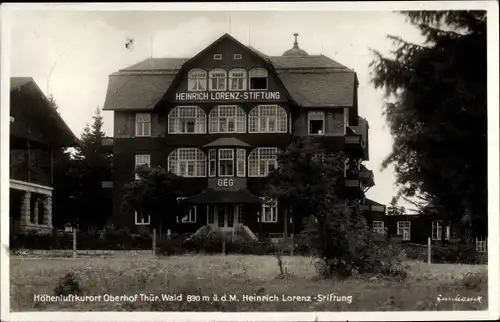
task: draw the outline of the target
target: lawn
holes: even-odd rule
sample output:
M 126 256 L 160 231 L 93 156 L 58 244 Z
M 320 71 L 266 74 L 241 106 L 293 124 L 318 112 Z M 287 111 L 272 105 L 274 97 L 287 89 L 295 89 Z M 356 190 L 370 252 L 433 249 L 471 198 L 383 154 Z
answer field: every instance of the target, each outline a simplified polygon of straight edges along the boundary
M 429 266 L 425 263 L 409 262 L 408 278 L 402 282 L 394 280 L 353 278 L 345 280 L 324 280 L 317 276 L 310 257 L 284 257 L 283 261 L 290 275 L 286 278 L 279 278 L 279 270 L 276 259 L 271 256 L 181 256 L 157 258 L 140 256 L 129 258 L 27 259 L 11 258 L 11 311 L 18 311 L 235 311 L 352 311 L 431 310 L 487 310 L 487 266 L 473 265 L 434 264 Z M 100 296 L 93 301 L 79 302 L 48 302 L 34 301 L 34 295 L 53 295 L 61 277 L 72 271 L 77 277 L 85 295 Z M 442 298 L 454 298 L 458 296 L 472 298 L 482 297 L 481 301 L 437 301 L 438 296 Z M 131 296 L 132 300 L 112 301 L 112 296 Z M 183 295 L 181 302 L 167 297 L 168 295 Z M 270 296 L 259 300 L 251 299 L 251 295 Z M 474 275 L 463 279 L 464 274 Z M 218 300 L 212 298 L 216 293 Z M 230 295 L 236 295 L 231 301 Z M 222 300 L 225 293 L 226 301 Z

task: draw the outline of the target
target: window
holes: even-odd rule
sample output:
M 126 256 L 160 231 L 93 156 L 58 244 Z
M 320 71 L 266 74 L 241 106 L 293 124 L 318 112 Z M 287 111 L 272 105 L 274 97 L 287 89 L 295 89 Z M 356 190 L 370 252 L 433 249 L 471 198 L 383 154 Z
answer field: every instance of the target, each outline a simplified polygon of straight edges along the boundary
M 136 154 L 135 157 L 135 169 L 136 169 L 141 166 L 145 166 L 150 167 L 150 155 L 144 154 Z M 141 179 L 140 178 L 139 174 L 136 173 L 135 175 L 135 179 L 137 180 Z
M 315 111 L 313 112 L 308 112 L 308 119 L 309 135 L 323 135 L 324 133 L 324 127 L 325 123 L 324 118 L 324 112 Z
M 223 55 L 221 54 L 214 54 L 213 58 L 215 59 L 213 60 L 222 60 Z
M 236 60 L 241 60 L 242 58 L 242 54 L 234 54 L 233 59 Z
M 150 215 L 146 215 L 139 213 L 136 210 L 135 213 L 135 225 L 150 225 Z
M 441 240 L 442 238 L 442 231 L 443 225 L 442 221 L 438 220 L 436 220 L 432 222 L 432 233 L 431 231 L 432 236 L 432 240 Z M 449 240 L 450 232 L 450 226 L 446 226 L 444 230 L 444 238 L 445 240 Z
M 246 150 L 244 149 L 237 149 L 237 165 L 236 163 L 237 169 L 237 176 L 240 177 L 245 177 L 245 172 Z
M 267 88 L 267 82 L 268 74 L 267 70 L 260 68 L 255 68 L 257 69 L 252 69 L 250 72 L 250 90 L 266 90 Z
M 169 134 L 181 134 L 196 133 L 200 134 L 202 133 L 206 133 L 206 114 L 200 107 L 196 106 L 178 106 L 173 109 L 169 114 L 168 119 L 168 128 Z
M 204 153 L 199 149 L 195 148 L 180 148 L 175 150 L 169 155 L 168 160 L 168 170 L 173 173 L 185 177 L 206 177 L 206 157 Z
M 237 216 L 237 223 L 243 224 L 244 223 L 243 216 L 243 207 L 242 205 L 238 205 L 236 206 Z
M 212 110 L 209 115 L 209 129 L 210 133 L 246 133 L 246 115 L 242 108 L 238 106 L 234 105 L 220 105 L 213 109 Z
M 243 69 L 234 69 L 229 71 L 229 90 L 234 91 L 241 91 L 246 90 L 246 71 Z
M 476 251 L 480 253 L 486 253 L 487 251 L 487 238 L 483 237 L 476 237 Z
M 191 70 L 188 74 L 188 90 L 191 91 L 206 91 L 207 87 L 206 85 L 207 79 L 207 75 L 206 71 L 199 69 L 194 69 L 196 70 Z
M 219 69 L 214 69 L 209 72 L 209 89 L 213 91 L 224 91 L 226 90 L 226 86 L 227 74 L 225 70 Z
M 264 177 L 266 176 L 277 168 L 277 160 L 278 150 L 279 149 L 275 148 L 262 147 L 254 149 L 249 155 L 248 160 L 248 175 L 251 177 Z
M 147 137 L 151 136 L 151 114 L 149 113 L 136 113 L 136 120 L 135 127 L 136 131 L 135 132 L 137 137 Z
M 215 206 L 213 205 L 207 205 L 207 224 L 213 225 L 214 223 L 215 225 Z
M 408 221 L 398 221 L 397 224 L 397 235 L 398 235 L 402 236 L 402 240 L 407 241 L 411 240 L 410 239 L 410 222 Z
M 216 151 L 215 149 L 211 149 L 208 151 L 209 159 L 209 177 L 215 177 L 216 175 Z
M 277 105 L 259 105 L 253 108 L 249 114 L 249 132 L 254 133 L 258 132 L 263 133 L 287 133 L 287 113 L 281 106 Z
M 385 233 L 384 226 L 384 222 L 382 221 L 373 221 L 373 231 L 378 234 L 383 234 Z
M 223 177 L 226 176 L 234 176 L 234 150 L 232 149 L 219 149 L 219 176 Z
M 278 221 L 278 211 L 277 202 L 276 200 L 268 201 L 267 205 L 264 199 L 264 198 L 260 198 L 265 202 L 262 205 L 261 222 L 264 223 L 277 223 Z
M 187 210 L 185 215 L 181 218 L 181 222 L 184 223 L 196 223 L 197 221 L 197 206 L 195 205 L 191 205 L 193 206 L 189 206 Z

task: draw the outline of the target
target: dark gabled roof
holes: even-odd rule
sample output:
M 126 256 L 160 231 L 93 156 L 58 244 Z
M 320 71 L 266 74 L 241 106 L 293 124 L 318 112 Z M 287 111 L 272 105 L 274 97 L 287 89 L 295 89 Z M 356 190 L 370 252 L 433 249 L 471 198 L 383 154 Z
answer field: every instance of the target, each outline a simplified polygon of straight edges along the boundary
M 34 81 L 33 78 L 29 77 L 12 77 L 11 80 L 11 84 L 10 89 L 11 91 L 15 89 L 19 88 L 24 85 L 32 81 Z
M 269 60 L 269 56 L 263 53 L 255 48 L 251 46 L 247 46 L 247 48 L 262 58 L 266 60 Z
M 157 102 L 161 99 L 174 79 L 175 74 L 152 75 L 144 74 L 125 75 L 115 74 L 110 76 L 108 88 L 103 110 L 121 110 L 144 109 L 152 109 Z
M 262 200 L 258 197 L 249 192 L 247 189 L 243 189 L 235 191 L 219 191 L 209 188 L 199 194 L 189 197 L 180 201 L 180 203 L 193 204 L 213 204 L 217 203 L 248 204 L 262 204 Z
M 250 147 L 252 146 L 248 144 L 239 139 L 232 137 L 223 137 L 225 138 L 220 138 L 205 145 L 202 147 Z
M 381 206 L 385 207 L 385 205 L 379 203 L 367 198 L 365 198 L 364 204 L 369 205 Z
M 269 57 L 270 61 L 276 69 L 312 69 L 316 68 L 320 69 L 331 68 L 339 70 L 354 72 L 330 58 L 326 56 L 322 55 L 310 55 L 308 56 L 273 56 Z
M 149 58 L 145 60 L 137 63 L 133 65 L 120 70 L 121 72 L 132 71 L 150 71 L 152 70 L 159 71 L 163 70 L 168 71 L 178 71 L 182 66 L 185 62 L 189 60 L 189 58 Z
M 304 72 L 278 71 L 278 76 L 281 80 L 288 91 L 297 104 L 303 107 L 349 107 L 353 106 L 355 79 L 355 74 L 352 72 L 319 72 L 306 71 Z
M 50 133 L 49 137 L 57 144 L 61 146 L 75 146 L 80 144 L 80 142 L 57 111 L 50 104 L 48 99 L 43 92 L 38 86 L 32 77 L 14 77 L 10 79 L 11 83 L 10 90 L 12 98 L 12 92 L 16 90 L 21 91 L 20 95 L 29 97 L 28 104 L 23 103 L 22 109 L 30 108 L 29 113 L 33 115 L 40 115 L 40 119 L 36 119 L 41 125 L 43 130 Z M 14 105 L 17 104 L 11 100 L 10 109 L 20 108 Z
M 281 82 L 291 97 L 300 107 L 350 107 L 355 105 L 354 98 L 354 93 L 357 83 L 355 72 L 325 55 L 313 55 L 296 57 L 288 56 L 268 56 L 252 47 L 244 46 L 250 51 L 268 62 L 276 71 Z M 184 64 L 194 58 L 150 58 L 123 69 L 110 76 L 108 90 L 103 110 L 144 109 L 151 109 L 163 96 Z M 214 42 L 211 46 L 222 39 L 229 38 L 239 43 L 238 41 L 229 35 L 225 34 Z

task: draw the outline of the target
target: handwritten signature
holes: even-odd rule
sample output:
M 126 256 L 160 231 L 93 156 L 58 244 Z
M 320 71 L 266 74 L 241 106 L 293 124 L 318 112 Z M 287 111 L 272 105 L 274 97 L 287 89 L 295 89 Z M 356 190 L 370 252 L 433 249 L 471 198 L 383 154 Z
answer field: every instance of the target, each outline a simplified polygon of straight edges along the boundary
M 443 297 L 440 293 L 437 298 L 437 300 L 439 303 L 444 302 L 477 302 L 481 303 L 481 301 L 483 297 L 481 296 L 473 297 L 469 297 L 465 296 L 457 295 L 454 297 Z

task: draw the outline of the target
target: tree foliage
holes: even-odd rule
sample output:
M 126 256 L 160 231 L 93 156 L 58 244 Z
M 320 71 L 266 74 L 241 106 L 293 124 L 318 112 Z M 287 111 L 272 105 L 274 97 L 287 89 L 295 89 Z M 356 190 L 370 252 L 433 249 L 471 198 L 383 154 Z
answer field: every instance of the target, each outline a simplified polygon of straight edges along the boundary
M 78 222 L 81 227 L 102 227 L 108 220 L 112 212 L 112 208 L 111 193 L 102 188 L 102 181 L 112 180 L 112 155 L 110 151 L 102 145 L 102 139 L 106 136 L 102 129 L 103 125 L 103 119 L 101 114 L 101 110 L 97 108 L 93 117 L 93 122 L 90 126 L 86 126 L 81 136 L 80 145 L 76 148 L 75 161 L 72 169 L 73 176 L 77 178 L 79 188 L 72 196 L 75 203 L 79 205 L 78 214 Z
M 102 188 L 102 181 L 112 180 L 112 155 L 101 143 L 105 134 L 102 130 L 103 122 L 100 109 L 96 109 L 92 125 L 86 126 L 81 136 L 80 145 L 75 148 L 76 154 L 64 149 L 57 150 L 54 155 L 54 224 L 60 227 L 69 222 L 76 225 L 83 229 L 92 227 L 101 228 L 106 222 L 112 213 L 111 192 Z M 57 105 L 53 97 L 49 95 L 49 99 L 53 104 Z
M 140 215 L 150 215 L 152 227 L 172 227 L 175 223 L 176 219 L 176 215 L 179 211 L 177 198 L 182 195 L 180 190 L 182 178 L 165 170 L 161 167 L 152 168 L 146 167 L 138 167 L 135 172 L 139 176 L 139 180 L 134 180 L 125 186 L 125 191 L 122 202 L 122 209 L 124 213 L 134 213 L 135 210 Z
M 290 207 L 297 219 L 307 217 L 316 208 L 319 196 L 329 187 L 337 187 L 343 183 L 343 179 L 339 181 L 339 174 L 343 174 L 344 164 L 344 157 L 342 152 L 334 153 L 327 153 L 314 143 L 308 138 L 304 139 L 299 139 L 288 147 L 289 148 L 278 155 L 278 164 L 277 169 L 268 176 L 265 193 L 266 199 L 275 198 L 279 198 L 282 205 Z M 328 162 L 323 162 L 323 159 L 328 160 Z
M 398 199 L 397 197 L 393 197 L 391 200 L 390 205 L 391 206 L 387 207 L 387 215 L 393 216 L 404 215 L 406 214 L 406 210 L 405 207 L 399 206 L 398 205 Z
M 278 168 L 269 175 L 265 193 L 266 199 L 279 198 L 281 206 L 289 207 L 294 216 L 294 222 L 301 219 L 304 224 L 304 232 L 307 237 L 308 243 L 315 255 L 319 260 L 320 274 L 327 276 L 337 275 L 348 276 L 355 272 L 366 273 L 383 272 L 393 272 L 392 262 L 386 261 L 384 256 L 375 257 L 371 254 L 376 254 L 373 243 L 374 237 L 359 209 L 356 204 L 347 203 L 343 187 L 345 157 L 342 152 L 332 153 L 323 150 L 309 139 L 298 139 L 285 151 L 278 156 Z M 383 261 L 391 264 L 386 265 Z
M 486 12 L 470 11 L 413 11 L 403 13 L 413 25 L 417 27 L 425 38 L 425 43 L 421 45 L 408 42 L 397 36 L 390 36 L 397 48 L 387 57 L 376 51 L 371 66 L 373 70 L 373 82 L 376 88 L 385 89 L 387 100 L 384 110 L 394 141 L 393 149 L 382 166 L 394 165 L 401 194 L 406 197 L 423 196 L 428 201 L 437 199 L 450 219 L 457 221 L 463 218 L 464 214 L 469 213 L 477 219 L 485 221 L 487 214 L 487 174 L 486 61 Z

